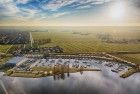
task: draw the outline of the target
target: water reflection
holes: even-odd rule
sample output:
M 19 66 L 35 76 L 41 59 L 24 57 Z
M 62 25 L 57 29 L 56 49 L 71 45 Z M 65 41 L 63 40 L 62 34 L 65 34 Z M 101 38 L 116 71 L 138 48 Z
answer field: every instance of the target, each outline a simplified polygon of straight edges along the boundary
M 70 77 L 70 73 L 60 73 L 62 74 L 54 75 L 53 78 L 55 80 L 62 80 L 60 79 L 64 80 L 68 77 Z
M 47 77 L 39 78 L 29 78 L 13 77 L 3 76 L 1 72 L 0 75 L 1 80 L 0 78 L 1 83 L 0 90 L 0 94 L 4 94 L 2 90 L 1 89 L 3 89 L 6 94 L 7 91 L 7 94 L 139 94 L 140 90 L 140 80 L 139 82 L 140 77 L 140 73 L 135 74 L 125 79 L 119 77 L 118 73 L 115 73 L 110 70 L 112 69 L 108 67 L 103 65 L 105 63 L 100 64 L 92 63 L 96 66 L 102 69 L 102 71 L 91 71 L 89 72 L 81 71 L 77 73 L 64 73 L 63 68 L 61 68 L 61 74 L 56 75 Z
M 109 73 L 109 71 L 104 72 L 83 72 L 82 76 L 80 73 L 73 73 L 69 74 L 69 73 L 58 75 L 53 76 L 49 77 L 39 78 L 27 78 L 7 77 L 1 76 L 1 81 L 3 82 L 8 94 L 139 94 L 140 90 L 140 83 L 139 78 L 140 80 L 140 74 L 135 74 L 129 77 L 130 78 L 123 79 L 119 77 L 115 76 L 111 76 L 113 75 Z M 2 94 L 1 92 L 0 94 Z

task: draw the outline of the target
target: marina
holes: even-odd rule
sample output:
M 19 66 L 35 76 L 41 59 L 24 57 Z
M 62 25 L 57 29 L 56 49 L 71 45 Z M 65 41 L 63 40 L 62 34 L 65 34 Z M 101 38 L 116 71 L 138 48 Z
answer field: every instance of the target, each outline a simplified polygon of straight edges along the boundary
M 40 74 L 39 76 L 33 76 L 34 77 L 32 78 L 47 76 L 51 76 L 56 74 L 67 73 L 85 71 L 101 71 L 105 69 L 109 69 L 110 71 L 119 75 L 121 73 L 127 71 L 132 68 L 129 64 L 122 63 L 110 61 L 102 60 L 91 59 L 83 58 L 71 59 L 53 58 L 43 59 L 39 58 L 35 58 L 19 57 L 15 57 L 11 60 L 7 61 L 10 62 L 12 62 L 13 59 L 18 59 L 16 58 L 20 59 L 12 69 L 10 69 L 10 75 L 8 71 L 8 75 L 11 76 L 18 76 L 20 77 L 19 73 L 23 74 L 29 73 L 25 76 L 25 77 L 28 77 L 28 75 L 35 74 L 37 75 Z M 56 73 L 55 73 L 56 71 L 60 71 Z M 18 73 L 17 75 L 14 74 Z M 29 76 L 29 77 L 33 77 L 31 76 Z M 23 76 L 24 78 L 24 75 L 22 75 Z M 42 73 L 42 76 L 41 75 Z M 43 75 L 44 74 L 46 75 Z

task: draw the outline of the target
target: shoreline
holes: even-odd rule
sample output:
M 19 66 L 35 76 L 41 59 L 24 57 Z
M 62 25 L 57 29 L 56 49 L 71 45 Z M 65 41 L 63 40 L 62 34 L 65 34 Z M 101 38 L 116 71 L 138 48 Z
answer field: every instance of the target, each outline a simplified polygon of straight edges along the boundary
M 88 69 L 82 68 L 68 68 L 68 67 L 64 69 L 62 69 L 62 65 L 60 69 L 60 67 L 55 67 L 58 68 L 54 70 L 54 66 L 53 68 L 49 69 L 46 67 L 45 66 L 46 70 L 43 71 L 37 67 L 32 71 L 14 71 L 10 70 L 9 73 L 5 73 L 4 76 L 17 77 L 32 78 L 38 78 L 51 76 L 60 75 L 64 75 L 66 73 L 74 73 L 88 71 L 103 71 L 100 69 L 94 69 L 86 68 Z

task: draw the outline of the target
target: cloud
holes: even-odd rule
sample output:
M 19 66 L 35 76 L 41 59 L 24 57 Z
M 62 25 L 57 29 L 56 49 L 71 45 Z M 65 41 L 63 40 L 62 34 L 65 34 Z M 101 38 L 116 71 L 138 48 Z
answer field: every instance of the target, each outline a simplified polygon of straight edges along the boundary
M 29 2 L 30 1 L 32 0 L 16 0 L 16 3 L 19 4 L 25 4 Z
M 12 20 L 23 20 L 21 21 L 26 20 L 27 20 L 35 18 L 35 15 L 40 12 L 39 10 L 35 9 L 31 9 L 22 7 L 18 7 L 17 4 L 20 3 L 24 4 L 28 2 L 30 0 L 20 0 L 22 1 L 18 0 L 16 3 L 12 0 L 1 0 L 0 3 L 0 10 L 1 14 L 0 15 L 0 19 L 5 19 L 7 17 L 11 19 Z
M 14 0 L 0 0 L 0 4 L 4 4 L 12 2 Z
M 64 12 L 60 13 L 57 13 L 53 14 L 53 17 L 57 18 L 58 17 L 63 16 L 71 13 L 69 12 Z
M 72 12 L 71 9 L 81 9 L 91 8 L 93 5 L 97 4 L 101 4 L 105 2 L 109 2 L 113 0 L 0 0 L 0 19 L 5 19 L 7 17 L 11 19 L 19 19 L 23 20 L 34 19 L 34 20 L 39 19 L 45 19 L 53 17 L 51 18 L 57 18 L 66 15 L 70 14 Z M 62 8 L 64 8 L 66 7 L 66 9 L 63 10 L 65 11 L 61 11 Z M 69 8 L 71 8 L 67 10 L 67 7 Z M 46 15 L 49 14 L 51 15 Z M 49 16 L 51 17 L 48 17 Z
M 81 6 L 82 7 L 83 6 L 84 7 L 86 3 L 88 7 L 90 5 L 93 4 L 91 5 L 96 4 L 104 4 L 102 3 L 113 1 L 111 0 L 50 0 L 50 1 L 46 3 L 42 3 L 41 6 L 42 8 L 46 10 L 46 9 L 49 10 L 54 11 L 58 11 L 59 9 L 70 5 L 74 7 L 77 6 Z
M 129 3 L 130 1 L 133 5 L 134 6 L 140 8 L 140 0 L 130 0 Z
M 91 5 L 96 5 L 106 3 L 104 2 L 99 1 L 97 2 L 92 2 Z
M 33 9 L 22 8 L 21 7 L 20 12 L 17 18 L 21 19 L 25 19 L 26 20 L 34 18 L 35 19 L 36 14 L 39 13 L 39 10 Z
M 53 11 L 56 11 L 61 8 L 65 6 L 69 5 L 75 2 L 76 1 L 78 0 L 53 0 L 48 3 L 43 5 L 44 6 L 41 8 L 46 9 Z
M 9 16 L 13 16 L 17 14 L 16 13 L 20 12 L 19 11 L 18 7 L 17 7 L 13 1 L 14 0 L 0 0 L 0 7 L 1 9 L 0 10 L 1 14 Z
M 76 8 L 78 9 L 86 9 L 92 7 L 89 5 L 84 5 L 86 6 L 80 6 Z

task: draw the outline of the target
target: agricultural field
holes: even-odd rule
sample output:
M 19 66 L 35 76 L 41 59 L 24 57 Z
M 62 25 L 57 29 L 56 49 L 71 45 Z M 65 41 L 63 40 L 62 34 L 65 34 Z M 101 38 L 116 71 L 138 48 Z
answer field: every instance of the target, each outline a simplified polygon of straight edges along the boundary
M 10 45 L 0 45 L 0 52 L 6 53 L 5 52 L 12 46 Z
M 120 58 L 124 59 L 133 63 L 140 65 L 140 54 L 117 54 L 119 55 L 114 55 Z
M 63 48 L 64 50 L 64 52 L 69 53 L 88 52 L 112 52 L 125 51 L 140 52 L 140 31 L 138 31 L 139 27 L 138 29 L 136 28 L 135 32 L 132 32 L 131 29 L 124 28 L 118 29 L 113 29 L 112 27 L 108 28 L 105 28 L 105 27 L 101 29 L 92 28 L 90 29 L 83 28 L 69 29 L 71 28 L 65 29 L 57 29 L 53 30 L 51 29 L 45 32 L 32 32 L 32 35 L 34 40 L 43 39 L 51 39 L 51 41 L 52 42 L 41 45 L 38 46 L 44 47 L 53 46 L 57 45 Z M 112 42 L 110 42 L 110 40 L 115 40 Z M 134 31 L 133 28 L 132 30 Z
M 4 58 L 0 58 L 0 65 L 5 63 L 12 57 L 6 57 Z

